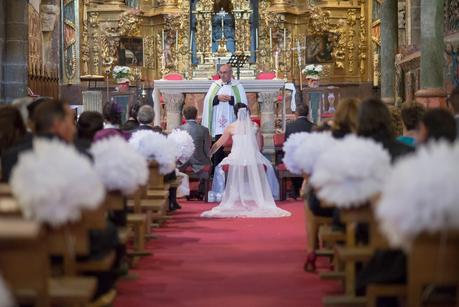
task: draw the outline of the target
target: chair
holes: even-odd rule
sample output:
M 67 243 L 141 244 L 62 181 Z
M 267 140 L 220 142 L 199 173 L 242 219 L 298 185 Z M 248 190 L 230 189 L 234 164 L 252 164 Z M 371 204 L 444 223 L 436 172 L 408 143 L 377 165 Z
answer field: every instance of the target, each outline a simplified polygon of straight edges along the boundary
M 193 172 L 193 170 L 191 166 L 186 167 L 184 171 L 184 173 L 188 175 L 189 177 L 190 183 L 190 187 L 191 185 L 191 181 L 196 181 L 200 182 L 201 179 L 204 180 L 204 201 L 207 202 L 208 192 L 209 191 L 210 179 L 211 165 L 205 165 L 199 174 Z

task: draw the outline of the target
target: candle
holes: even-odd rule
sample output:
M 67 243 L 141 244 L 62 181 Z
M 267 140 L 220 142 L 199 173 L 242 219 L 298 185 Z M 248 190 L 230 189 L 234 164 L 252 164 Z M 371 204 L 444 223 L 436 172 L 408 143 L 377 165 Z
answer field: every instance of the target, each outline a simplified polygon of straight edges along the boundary
M 165 53 L 163 50 L 162 59 L 162 68 L 165 68 Z
M 165 36 L 165 32 L 163 28 L 162 33 L 162 47 L 163 51 L 165 46 L 164 45 L 165 41 L 164 43 Z
M 256 27 L 255 32 L 255 49 L 258 50 L 258 30 Z
M 284 28 L 284 51 L 286 48 L 286 28 Z
M 270 42 L 269 43 L 271 51 L 273 48 L 272 33 L 272 28 L 270 28 L 269 31 L 269 40 Z
M 190 46 L 190 50 L 192 53 L 192 49 L 193 37 L 193 33 L 191 30 L 190 37 L 190 43 L 189 48 Z
M 277 72 L 278 69 L 278 51 L 276 51 L 275 54 L 275 68 Z
M 176 52 L 178 52 L 178 30 L 176 30 Z

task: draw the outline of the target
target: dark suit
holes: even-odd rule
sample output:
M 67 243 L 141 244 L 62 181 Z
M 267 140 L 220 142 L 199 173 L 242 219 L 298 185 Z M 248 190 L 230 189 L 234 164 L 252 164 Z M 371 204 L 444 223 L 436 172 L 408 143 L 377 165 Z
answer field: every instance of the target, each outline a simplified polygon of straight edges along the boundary
M 313 123 L 309 121 L 306 117 L 300 116 L 302 117 L 299 117 L 294 121 L 287 124 L 285 134 L 285 140 L 287 140 L 290 135 L 294 133 L 303 132 L 311 132 L 314 125 Z
M 190 134 L 193 139 L 195 147 L 194 153 L 185 166 L 191 165 L 193 172 L 198 173 L 202 170 L 204 166 L 212 164 L 211 163 L 209 156 L 211 140 L 208 128 L 204 127 L 193 120 L 189 120 L 186 124 L 180 126 L 179 129 L 186 131 Z
M 294 121 L 287 124 L 285 134 L 285 140 L 289 140 L 288 139 L 291 134 L 302 132 L 311 132 L 314 125 L 313 123 L 309 121 L 306 117 L 302 116 L 300 116 Z M 295 198 L 299 196 L 299 194 L 303 180 L 303 179 L 299 177 L 297 178 L 291 178 L 292 183 L 294 190 L 294 196 Z

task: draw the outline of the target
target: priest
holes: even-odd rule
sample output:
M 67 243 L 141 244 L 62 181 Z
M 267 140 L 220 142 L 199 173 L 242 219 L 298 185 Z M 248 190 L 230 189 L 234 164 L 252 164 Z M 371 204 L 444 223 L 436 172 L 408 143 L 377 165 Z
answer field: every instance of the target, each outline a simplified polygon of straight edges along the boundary
M 236 120 L 233 108 L 235 103 L 242 103 L 247 104 L 247 97 L 243 86 L 236 80 L 232 79 L 232 67 L 228 64 L 224 64 L 220 68 L 218 73 L 221 79 L 212 83 L 205 97 L 204 101 L 202 119 L 202 125 L 208 128 L 214 142 L 216 142 L 221 136 L 227 126 Z M 225 156 L 223 149 L 223 146 L 213 155 L 213 163 L 215 167 L 217 165 L 222 161 Z

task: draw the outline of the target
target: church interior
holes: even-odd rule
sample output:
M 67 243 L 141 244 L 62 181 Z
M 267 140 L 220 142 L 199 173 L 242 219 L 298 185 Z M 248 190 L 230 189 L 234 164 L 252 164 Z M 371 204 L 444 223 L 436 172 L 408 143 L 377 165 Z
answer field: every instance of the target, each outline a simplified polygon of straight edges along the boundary
M 0 307 L 27 306 L 135 306 L 208 307 L 224 304 L 246 307 L 285 307 L 352 306 L 385 307 L 459 306 L 459 0 L 0 0 Z

